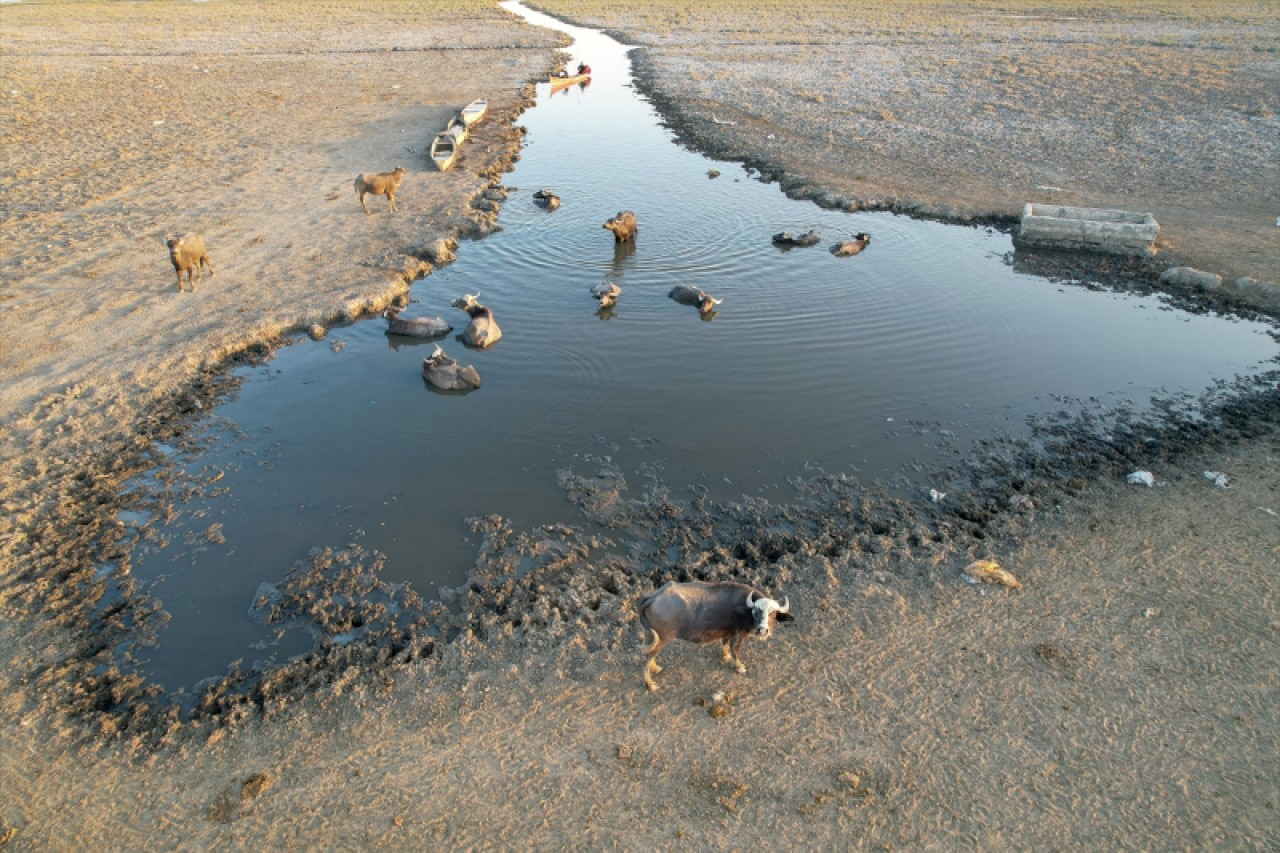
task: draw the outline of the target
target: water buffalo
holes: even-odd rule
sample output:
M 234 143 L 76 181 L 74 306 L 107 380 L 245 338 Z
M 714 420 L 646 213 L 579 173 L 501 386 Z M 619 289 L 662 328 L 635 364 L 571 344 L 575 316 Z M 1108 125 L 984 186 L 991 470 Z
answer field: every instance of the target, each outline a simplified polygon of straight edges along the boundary
M 852 240 L 842 241 L 834 245 L 831 249 L 831 253 L 838 257 L 846 257 L 856 255 L 865 249 L 871 240 L 870 235 L 865 232 L 859 232 L 853 236 Z
M 752 634 L 763 640 L 770 638 L 775 622 L 789 621 L 794 618 L 789 612 L 789 598 L 781 604 L 744 584 L 727 582 L 717 583 L 696 581 L 684 583 L 669 582 L 643 599 L 637 609 L 640 623 L 653 638 L 645 652 L 647 659 L 644 671 L 644 682 L 649 691 L 658 689 L 652 675 L 662 671 L 655 658 L 663 647 L 672 638 L 701 643 L 721 640 L 723 660 L 742 674 L 747 670 L 738 658 L 738 650 L 745 637 Z
M 383 316 L 387 321 L 387 333 L 411 337 L 426 338 L 444 335 L 452 331 L 453 327 L 439 317 L 420 317 L 404 319 L 399 317 L 400 309 L 396 308 L 388 308 L 383 312 Z
M 212 278 L 214 270 L 205 248 L 202 237 L 193 232 L 165 240 L 169 250 L 170 258 L 176 273 L 179 292 L 183 291 L 183 273 L 187 273 L 187 280 L 193 292 L 196 290 L 196 280 L 202 280 L 202 268 L 207 266 Z
M 549 211 L 553 211 L 559 208 L 561 203 L 560 197 L 551 190 L 544 188 L 533 192 L 534 203 Z
M 366 214 L 370 213 L 364 198 L 367 194 L 380 195 L 386 195 L 388 199 L 390 210 L 395 211 L 396 207 L 394 197 L 406 173 L 404 167 L 398 166 L 392 172 L 376 173 L 364 173 L 356 176 L 354 180 L 354 187 L 360 203 Z
M 481 382 L 478 373 L 472 365 L 461 366 L 446 354 L 437 343 L 433 355 L 424 359 L 422 370 L 425 380 L 438 389 L 448 391 L 469 391 L 480 387 Z
M 716 299 L 710 296 L 700 289 L 683 285 L 678 285 L 671 290 L 667 296 L 681 304 L 696 307 L 704 315 L 711 314 L 716 306 L 723 303 L 723 299 Z
M 601 309 L 609 309 L 616 305 L 617 300 L 623 290 L 616 283 L 605 281 L 596 285 L 591 288 L 591 294 L 598 302 Z
M 619 211 L 614 217 L 603 223 L 603 229 L 613 232 L 616 243 L 623 243 L 634 239 L 638 227 L 635 214 L 630 211 Z
M 781 247 L 806 247 L 816 245 L 821 239 L 821 235 L 815 230 L 811 230 L 798 235 L 794 235 L 789 231 L 784 231 L 772 236 L 772 242 Z
M 464 343 L 470 346 L 483 349 L 493 345 L 502 337 L 502 333 L 494 318 L 491 309 L 477 302 L 478 291 L 475 295 L 467 294 L 453 301 L 452 307 L 466 311 L 471 320 L 462 337 Z

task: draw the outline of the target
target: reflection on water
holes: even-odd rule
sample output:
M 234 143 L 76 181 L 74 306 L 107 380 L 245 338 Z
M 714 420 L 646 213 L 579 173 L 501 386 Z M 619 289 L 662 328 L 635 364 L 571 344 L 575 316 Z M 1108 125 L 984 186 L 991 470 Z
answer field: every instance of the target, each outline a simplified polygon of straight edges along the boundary
M 276 582 L 311 548 L 359 543 L 387 555 L 386 578 L 411 582 L 424 596 L 463 580 L 477 553 L 464 519 L 497 513 L 519 528 L 557 521 L 582 523 L 556 486 L 555 470 L 608 456 L 625 470 L 660 470 L 666 483 L 704 485 L 713 498 L 753 493 L 786 500 L 786 479 L 813 464 L 871 479 L 897 476 L 908 463 L 949 463 L 985 436 L 1024 433 L 1026 417 L 1058 410 L 1069 397 L 1141 405 L 1157 390 L 1196 392 L 1218 379 L 1255 370 L 1277 352 L 1263 325 L 1168 310 L 1156 301 L 1052 283 L 1011 270 L 1009 238 L 994 231 L 921 222 L 886 214 L 847 214 L 793 201 L 734 166 L 680 150 L 632 87 L 626 49 L 598 33 L 562 26 L 578 39 L 569 62 L 593 66 L 592 84 L 555 93 L 544 82 L 538 105 L 525 115 L 527 151 L 511 176 L 499 233 L 464 248 L 458 262 L 415 284 L 407 316 L 442 315 L 457 331 L 440 342 L 459 363 L 476 365 L 484 387 L 464 396 L 431 393 L 420 368 L 436 343 L 386 335 L 381 318 L 333 330 L 329 341 L 298 343 L 248 374 L 243 389 L 209 424 L 217 440 L 191 467 L 225 470 L 223 494 L 191 503 L 166 531 L 169 544 L 137 555 L 135 574 L 150 581 L 172 618 L 150 656 L 149 674 L 173 689 L 222 672 L 231 660 L 280 659 L 305 647 L 296 636 L 280 640 L 246 616 L 260 582 Z M 467 319 L 450 301 L 478 290 L 505 333 L 491 350 L 468 351 L 457 338 Z M 678 283 L 702 289 L 722 300 L 711 320 L 667 298 Z M 601 224 L 620 210 L 635 210 L 640 224 L 636 242 L 617 245 Z M 825 237 L 818 246 L 778 251 L 770 236 L 813 229 Z M 868 249 L 853 258 L 834 258 L 828 247 L 862 230 L 874 237 Z M 600 310 L 590 290 L 605 280 L 623 289 L 616 307 Z M 533 192 L 546 187 L 562 199 L 556 211 L 535 204 Z

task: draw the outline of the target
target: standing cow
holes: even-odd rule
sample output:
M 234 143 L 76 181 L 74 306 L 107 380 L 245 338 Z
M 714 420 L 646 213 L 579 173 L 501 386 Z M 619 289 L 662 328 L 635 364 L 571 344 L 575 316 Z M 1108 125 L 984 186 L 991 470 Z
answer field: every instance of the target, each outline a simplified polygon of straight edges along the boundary
M 364 173 L 357 175 L 354 181 L 354 188 L 360 203 L 366 214 L 370 213 L 365 200 L 366 194 L 379 195 L 385 195 L 388 200 L 390 210 L 396 211 L 395 195 L 406 173 L 404 167 L 398 166 L 393 171 L 380 173 Z
M 672 639 L 681 639 L 697 643 L 721 640 L 723 660 L 742 674 L 747 670 L 738 658 L 738 650 L 745 637 L 752 634 L 763 640 L 770 638 L 775 622 L 791 621 L 793 617 L 789 612 L 789 597 L 781 604 L 744 584 L 728 582 L 716 583 L 696 581 L 683 583 L 669 582 L 643 599 L 637 609 L 640 623 L 653 638 L 645 653 L 647 657 L 643 681 L 649 690 L 657 690 L 653 675 L 662 671 L 655 658 L 663 646 Z
M 166 244 L 170 254 L 170 258 L 176 273 L 179 293 L 183 291 L 183 277 L 184 271 L 192 291 L 196 291 L 196 281 L 203 278 L 203 268 L 207 267 L 212 278 L 214 270 L 208 255 L 201 235 L 193 232 L 189 232 L 179 236 L 168 238 Z

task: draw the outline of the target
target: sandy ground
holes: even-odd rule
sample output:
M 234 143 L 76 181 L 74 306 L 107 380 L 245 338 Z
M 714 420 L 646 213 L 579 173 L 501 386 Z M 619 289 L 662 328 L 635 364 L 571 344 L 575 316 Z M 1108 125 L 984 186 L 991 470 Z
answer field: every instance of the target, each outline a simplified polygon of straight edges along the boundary
M 200 407 L 226 359 L 302 327 L 375 309 L 403 291 L 441 237 L 484 233 L 492 213 L 472 201 L 497 179 L 519 141 L 507 124 L 553 59 L 554 39 L 477 2 L 448 17 L 425 5 L 375 0 L 326 4 L 80 4 L 0 6 L 0 199 L 0 501 L 0 607 L 0 836 L 12 849 L 618 848 L 739 848 L 778 839 L 809 848 L 988 849 L 1271 849 L 1279 845 L 1280 619 L 1280 435 L 1273 410 L 1222 446 L 1175 456 L 1152 490 L 1099 479 L 985 542 L 786 556 L 779 571 L 802 619 L 746 650 L 747 677 L 719 667 L 712 649 L 671 648 L 656 695 L 639 690 L 640 641 L 627 596 L 606 597 L 598 619 L 554 628 L 465 635 L 426 663 L 335 671 L 326 685 L 230 728 L 196 727 L 154 750 L 130 738 L 95 739 L 62 663 L 95 641 L 75 631 L 73 586 L 88 582 L 110 528 L 114 490 L 173 411 Z M 843 197 L 973 215 L 1005 212 L 1031 182 L 1062 187 L 1063 201 L 1156 209 L 1173 251 L 1205 269 L 1278 281 L 1275 233 L 1277 37 L 1265 4 L 1164 4 L 1136 31 L 1108 3 L 1039 5 L 1033 29 L 1006 27 L 1003 15 L 1029 12 L 1020 2 L 990 6 L 981 28 L 943 4 L 869 5 L 854 20 L 842 6 L 794 5 L 649 3 L 645 15 L 601 2 L 543 3 L 658 48 L 641 56 L 647 83 L 678 103 L 695 87 L 715 89 L 666 116 L 689 140 L 790 172 Z M 856 157 L 842 146 L 855 124 L 832 126 L 830 144 L 774 148 L 768 134 L 796 124 L 789 98 L 758 99 L 758 77 L 779 63 L 833 72 L 807 89 L 818 106 L 853 97 L 849 122 L 873 122 Z M 433 174 L 421 152 L 448 113 L 483 93 L 494 112 L 454 173 Z M 186 229 L 204 232 L 218 274 L 195 293 L 178 295 L 161 239 Z M 396 215 L 375 199 L 365 217 L 350 187 L 355 173 L 408 167 Z M 995 556 L 1024 580 L 1021 592 L 963 583 L 958 569 L 973 556 Z M 1053 157 L 1070 180 L 1040 174 L 1043 154 L 1020 152 L 1009 140 L 1062 121 Z M 1120 81 L 1100 76 L 1103 63 L 1119 63 L 1139 109 L 1116 110 Z M 1174 151 L 1212 167 L 1168 178 L 1156 174 Z M 1054 71 L 1020 75 L 990 44 Z M 696 703 L 718 690 L 733 696 L 724 717 Z M 858 51 L 832 49 L 844 37 L 874 46 L 872 71 Z M 738 38 L 697 49 L 712 23 Z M 954 145 L 926 116 L 982 142 Z M 1185 129 L 1180 145 L 1155 141 L 1155 126 Z M 1092 144 L 1108 122 L 1130 143 Z M 1201 471 L 1228 471 L 1233 488 L 1215 489 Z M 868 96 L 879 86 L 904 96 L 888 106 Z M 962 90 L 971 110 L 941 114 Z M 1068 68 L 1085 75 L 1085 85 L 1059 85 Z M 1005 161 L 1027 171 L 1013 185 Z

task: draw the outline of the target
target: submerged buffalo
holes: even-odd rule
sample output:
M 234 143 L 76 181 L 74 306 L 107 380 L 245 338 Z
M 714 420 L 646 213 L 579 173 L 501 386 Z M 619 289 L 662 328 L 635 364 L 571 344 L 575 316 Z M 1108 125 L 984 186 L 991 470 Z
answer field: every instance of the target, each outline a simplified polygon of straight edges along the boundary
M 724 299 L 715 299 L 698 288 L 682 285 L 677 285 L 667 294 L 670 298 L 681 304 L 696 307 L 704 315 L 710 315 L 714 310 L 715 306 L 721 305 Z
M 612 232 L 617 243 L 621 243 L 633 240 L 637 231 L 638 226 L 635 214 L 630 211 L 619 211 L 614 217 L 603 223 L 603 228 Z
M 553 211 L 559 208 L 561 203 L 560 197 L 551 190 L 546 188 L 537 190 L 533 194 L 534 203 L 549 211 Z
M 840 242 L 834 245 L 831 249 L 831 253 L 838 257 L 847 257 L 855 255 L 859 253 L 865 249 L 871 240 L 870 234 L 864 232 L 860 232 L 854 235 L 852 239 Z
M 462 336 L 463 342 L 469 346 L 483 349 L 493 345 L 502 337 L 502 332 L 496 322 L 491 309 L 477 302 L 479 292 L 475 294 L 467 294 L 453 301 L 452 307 L 464 310 L 471 319 L 469 324 Z
M 437 343 L 433 355 L 423 360 L 423 373 L 425 380 L 438 389 L 448 391 L 469 391 L 480 387 L 481 382 L 478 373 L 472 365 L 461 366 L 446 354 Z
M 606 281 L 593 286 L 590 291 L 592 296 L 597 300 L 601 309 L 608 309 L 615 306 L 618 298 L 622 292 L 620 286 L 615 283 Z
M 747 670 L 738 658 L 738 650 L 745 637 L 752 634 L 762 640 L 770 638 L 775 622 L 791 621 L 794 617 L 789 613 L 789 597 L 781 604 L 744 584 L 727 582 L 717 583 L 696 581 L 684 583 L 669 582 L 643 599 L 637 609 L 640 623 L 653 638 L 645 652 L 647 659 L 644 671 L 644 682 L 649 691 L 658 689 L 652 675 L 662 671 L 655 658 L 666 643 L 675 638 L 702 644 L 721 640 L 723 661 L 743 674 Z
M 411 337 L 426 338 L 446 335 L 454 328 L 440 317 L 430 317 L 400 318 L 400 308 L 389 307 L 383 312 L 383 316 L 387 321 L 387 333 Z
M 784 231 L 772 236 L 772 242 L 776 245 L 782 247 L 806 247 L 816 245 L 821 239 L 821 235 L 815 230 L 811 230 L 794 236 L 791 231 Z

